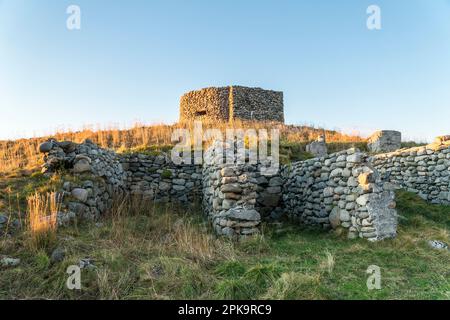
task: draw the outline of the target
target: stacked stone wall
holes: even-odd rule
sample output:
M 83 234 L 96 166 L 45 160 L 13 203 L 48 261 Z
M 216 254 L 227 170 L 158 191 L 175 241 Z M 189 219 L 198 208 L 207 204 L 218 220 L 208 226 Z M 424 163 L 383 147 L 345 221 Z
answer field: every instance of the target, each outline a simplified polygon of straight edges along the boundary
M 65 198 L 65 208 L 68 215 L 95 218 L 109 210 L 116 193 L 138 196 L 158 202 L 175 202 L 185 204 L 202 200 L 204 210 L 218 234 L 237 238 L 259 233 L 262 220 L 277 220 L 287 216 L 304 224 L 318 225 L 325 229 L 347 229 L 350 237 L 359 236 L 373 241 L 395 236 L 397 222 L 393 190 L 385 188 L 382 180 L 384 171 L 380 175 L 376 168 L 380 163 L 355 149 L 286 165 L 268 175 L 260 162 L 253 164 L 248 163 L 248 155 L 243 163 L 238 162 L 236 149 L 232 155 L 233 161 L 228 162 L 222 147 L 218 147 L 218 142 L 204 152 L 204 165 L 175 165 L 166 154 L 119 154 L 100 148 L 89 141 L 79 144 L 64 142 L 48 141 L 41 146 L 41 151 L 46 153 L 43 171 L 49 175 L 62 170 L 72 177 L 63 181 L 62 193 Z M 448 192 L 448 147 L 435 154 L 425 150 L 425 154 L 430 157 L 429 170 L 435 178 L 433 187 L 428 187 L 432 194 L 442 198 L 442 192 Z M 386 170 L 398 174 L 396 160 Z M 376 159 L 384 159 L 381 154 Z M 394 159 L 393 155 L 385 159 Z
M 139 153 L 133 154 L 125 154 L 120 156 L 120 160 L 123 166 L 128 173 L 127 180 L 127 186 L 131 195 L 138 196 L 157 202 L 169 202 L 190 203 L 201 200 L 202 167 L 198 165 L 188 164 L 177 165 L 173 163 L 167 154 L 150 155 Z
M 381 178 L 384 182 L 391 183 L 393 188 L 401 188 L 417 194 L 425 200 L 431 203 L 438 204 L 450 204 L 450 141 L 438 138 L 435 142 L 430 145 L 406 149 L 401 149 L 393 152 L 375 155 L 370 160 L 375 168 L 379 171 Z
M 231 87 L 207 88 L 196 91 L 192 91 L 182 96 L 180 102 L 180 121 L 183 122 L 198 120 L 210 122 L 227 122 L 231 120 L 258 121 L 269 121 L 284 122 L 284 116 L 283 93 L 259 88 L 251 88 L 239 86 L 229 86 Z
M 325 229 L 335 229 L 342 228 L 347 230 L 349 238 L 360 237 L 373 241 L 396 236 L 397 217 L 393 192 L 384 189 L 376 171 L 367 161 L 369 155 L 359 152 L 355 148 L 321 157 L 295 163 L 283 169 L 283 176 L 286 181 L 283 193 L 285 211 L 290 218 L 303 224 L 320 226 Z
M 89 219 L 95 219 L 106 212 L 112 205 L 114 196 L 118 194 L 125 194 L 128 190 L 127 181 L 129 173 L 123 168 L 118 155 L 114 152 L 100 148 L 89 140 L 81 144 L 76 144 L 72 142 L 59 142 L 52 140 L 45 143 L 40 146 L 40 151 L 46 153 L 42 170 L 45 175 L 52 175 L 56 173 L 66 173 L 60 194 L 62 201 L 63 210 L 65 210 L 65 214 L 61 213 L 59 219 L 64 222 L 77 216 Z

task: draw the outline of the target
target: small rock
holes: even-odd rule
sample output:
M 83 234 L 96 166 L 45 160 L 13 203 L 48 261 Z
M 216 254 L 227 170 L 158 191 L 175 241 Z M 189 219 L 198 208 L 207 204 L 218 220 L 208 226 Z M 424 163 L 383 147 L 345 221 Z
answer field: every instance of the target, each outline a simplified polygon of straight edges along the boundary
M 445 243 L 441 241 L 435 240 L 431 240 L 427 243 L 434 249 L 440 249 L 438 250 L 448 249 L 448 245 Z
M 52 264 L 58 263 L 64 260 L 65 254 L 65 253 L 64 249 L 58 247 L 52 252 L 51 257 L 50 259 Z
M 82 269 L 95 269 L 96 267 L 93 260 L 89 258 L 84 258 L 79 261 L 79 267 Z
M 8 219 L 6 215 L 0 214 L 0 225 L 2 224 L 6 224 L 8 221 Z
M 0 265 L 3 267 L 15 267 L 19 265 L 20 263 L 20 259 L 16 259 L 8 257 L 5 257 L 0 260 Z

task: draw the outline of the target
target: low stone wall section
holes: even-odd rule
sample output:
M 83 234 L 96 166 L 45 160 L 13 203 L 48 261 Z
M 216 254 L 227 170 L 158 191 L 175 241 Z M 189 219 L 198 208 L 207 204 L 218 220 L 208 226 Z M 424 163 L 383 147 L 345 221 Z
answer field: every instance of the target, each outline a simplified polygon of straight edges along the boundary
M 439 136 L 434 143 L 424 146 L 406 149 L 401 149 L 393 152 L 375 155 L 370 160 L 373 165 L 379 172 L 382 180 L 386 182 L 391 183 L 393 188 L 402 188 L 417 194 L 422 198 L 427 201 L 434 204 L 450 204 L 450 141 Z
M 283 169 L 283 176 L 286 181 L 283 192 L 283 200 L 286 214 L 293 220 L 303 224 L 320 226 L 324 229 L 337 229 L 341 228 L 347 230 L 349 238 L 361 237 L 373 241 L 395 237 L 397 225 L 397 216 L 393 191 L 384 190 L 381 182 L 376 171 L 367 161 L 368 155 L 360 152 L 355 148 L 321 157 L 295 163 Z

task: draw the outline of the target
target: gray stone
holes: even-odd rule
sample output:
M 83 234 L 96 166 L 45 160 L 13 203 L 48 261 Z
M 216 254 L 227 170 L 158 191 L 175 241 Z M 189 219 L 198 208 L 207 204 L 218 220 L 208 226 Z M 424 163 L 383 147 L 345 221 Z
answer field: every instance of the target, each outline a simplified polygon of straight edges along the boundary
M 171 187 L 170 183 L 168 183 L 163 181 L 159 183 L 159 190 L 163 191 L 167 191 L 171 189 Z
M 183 191 L 187 188 L 185 186 L 181 185 L 173 185 L 173 186 L 172 188 L 177 191 Z
M 221 192 L 226 193 L 242 193 L 242 188 L 237 184 L 226 184 L 221 187 Z
M 221 176 L 224 177 L 233 177 L 235 174 L 233 169 L 228 167 L 221 169 Z
M 39 148 L 39 152 L 42 153 L 47 153 L 51 151 L 54 145 L 52 141 L 48 141 L 41 144 L 40 144 Z
M 282 186 L 283 185 L 283 181 L 281 177 L 275 177 L 271 178 L 269 182 L 269 186 L 274 187 L 278 186 Z
M 340 210 L 340 219 L 342 222 L 346 222 L 350 221 L 350 215 L 348 211 L 346 210 Z
M 2 214 L 0 214 L 0 225 L 2 224 L 6 224 L 8 221 L 8 217 L 6 215 Z
M 59 247 L 52 252 L 50 259 L 51 263 L 55 264 L 60 262 L 64 260 L 65 256 L 65 250 Z
M 339 208 L 335 207 L 332 211 L 329 216 L 329 220 L 331 225 L 333 229 L 335 229 L 339 226 L 341 221 L 340 218 L 340 212 Z
M 221 230 L 222 235 L 227 236 L 225 237 L 230 237 L 230 238 L 234 236 L 235 234 L 235 232 L 233 228 L 230 227 L 226 227 Z
M 390 191 L 385 191 L 379 194 L 371 194 L 370 199 L 367 205 L 368 212 L 373 221 L 373 226 L 376 231 L 376 239 L 381 240 L 387 238 L 392 238 L 396 236 L 397 225 L 398 223 L 398 219 L 396 210 L 392 208 L 392 203 L 395 198 L 394 192 Z
M 371 152 L 387 152 L 394 151 L 401 148 L 401 133 L 397 131 L 387 130 L 381 130 L 383 131 L 378 131 L 373 134 L 368 140 L 368 147 Z
M 342 176 L 343 170 L 344 169 L 338 168 L 334 169 L 332 172 L 331 170 L 330 177 L 331 178 Z
M 347 156 L 346 160 L 348 161 L 346 162 L 355 163 L 361 163 L 362 161 L 362 154 L 358 153 L 354 153 L 354 154 Z
M 82 269 L 96 269 L 96 267 L 93 260 L 89 258 L 84 258 L 79 261 L 79 267 Z
M 237 207 L 231 209 L 227 211 L 226 216 L 228 218 L 236 220 L 256 221 L 260 221 L 261 217 L 259 213 L 254 209 L 248 209 Z
M 173 184 L 178 185 L 185 185 L 186 181 L 185 179 L 173 179 L 172 182 Z
M 79 174 L 92 171 L 91 170 L 91 166 L 89 162 L 85 159 L 79 159 L 75 164 L 73 168 L 74 173 Z
M 428 241 L 429 246 L 434 249 L 443 250 L 447 250 L 449 248 L 447 244 L 441 241 L 437 240 L 432 240 Z
M 16 259 L 8 257 L 3 257 L 0 261 L 0 265 L 3 267 L 15 267 L 19 265 L 21 260 L 20 259 Z
M 312 142 L 306 146 L 306 152 L 308 152 L 317 157 L 323 157 L 327 155 L 328 153 L 326 144 L 325 140 L 325 136 L 322 135 L 317 138 L 317 140 Z
M 84 202 L 86 202 L 88 198 L 89 193 L 88 192 L 86 189 L 78 188 L 74 188 L 71 193 L 72 197 L 73 197 L 79 201 Z
M 369 194 L 365 194 L 361 196 L 356 199 L 357 204 L 361 206 L 365 206 L 368 203 L 370 195 Z

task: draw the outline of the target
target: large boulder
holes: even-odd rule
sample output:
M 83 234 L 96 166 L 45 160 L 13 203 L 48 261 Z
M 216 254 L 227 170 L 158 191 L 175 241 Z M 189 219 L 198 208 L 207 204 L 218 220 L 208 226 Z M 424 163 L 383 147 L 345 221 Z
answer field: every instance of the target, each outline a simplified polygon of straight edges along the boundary
M 317 138 L 317 140 L 312 142 L 306 146 L 306 151 L 310 153 L 316 157 L 322 157 L 327 155 L 328 153 L 325 138 L 326 137 L 322 135 Z
M 41 144 L 40 144 L 39 148 L 39 152 L 42 153 L 47 153 L 51 151 L 54 145 L 54 142 L 52 141 L 48 141 Z
M 397 150 L 401 148 L 401 133 L 397 131 L 389 130 L 383 130 L 373 133 L 368 139 L 368 147 L 370 151 L 375 153 L 384 152 L 389 152 Z

